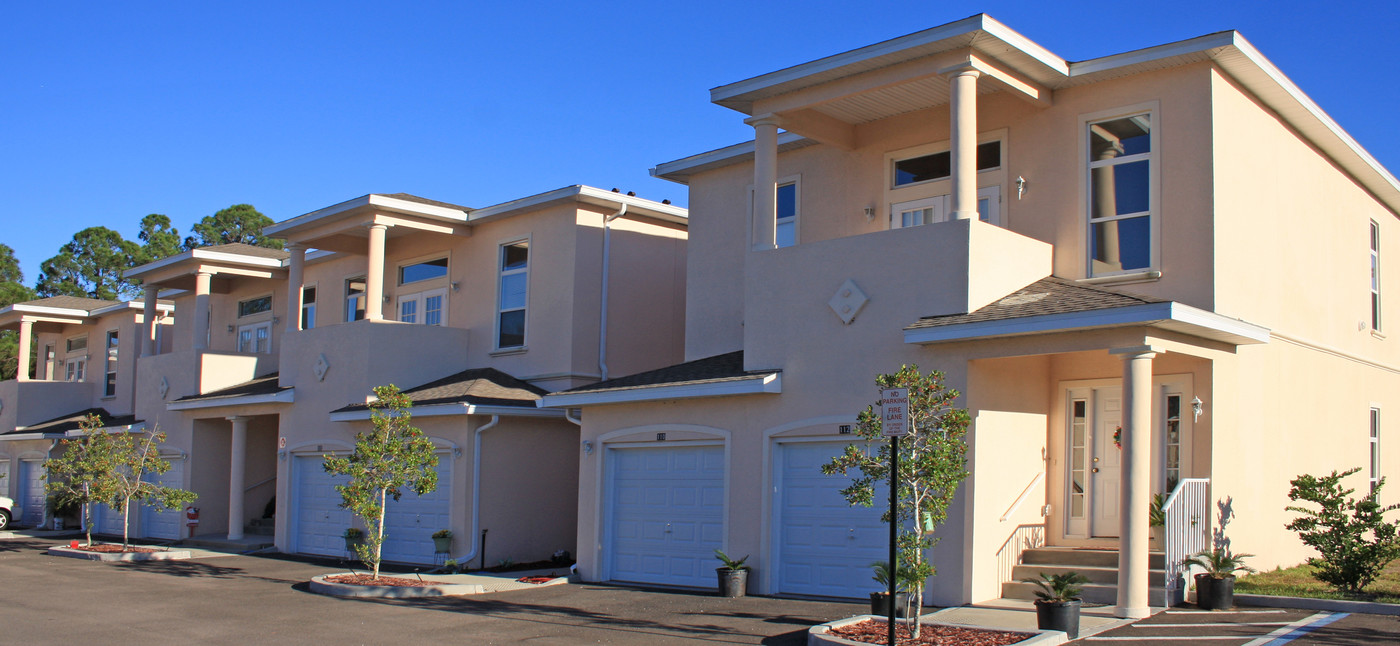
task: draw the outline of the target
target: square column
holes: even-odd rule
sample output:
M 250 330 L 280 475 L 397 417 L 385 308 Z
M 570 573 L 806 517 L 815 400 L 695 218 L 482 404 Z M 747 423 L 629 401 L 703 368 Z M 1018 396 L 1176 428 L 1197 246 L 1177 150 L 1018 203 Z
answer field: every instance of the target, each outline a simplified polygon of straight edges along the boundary
M 225 418 L 232 423 L 229 483 L 229 525 L 228 540 L 238 540 L 244 538 L 244 499 L 248 417 L 240 416 L 233 416 Z
M 158 288 L 154 286 L 145 286 L 143 290 L 144 294 L 143 307 L 143 318 L 141 344 L 141 357 L 146 357 L 154 355 L 156 351 L 155 344 L 155 332 Z
M 196 275 L 194 323 L 192 348 L 196 350 L 204 350 L 208 348 L 210 336 L 210 298 L 212 273 L 200 271 Z
M 383 321 L 385 246 L 388 225 L 375 223 L 368 226 L 368 257 L 366 279 L 366 290 L 365 319 L 372 321 Z
M 1149 561 L 1150 543 L 1149 508 L 1151 492 L 1152 382 L 1152 360 L 1162 349 L 1152 346 L 1137 346 L 1110 350 L 1111 354 L 1120 355 L 1124 361 L 1122 382 L 1123 394 L 1123 416 L 1120 511 L 1120 537 L 1116 616 L 1122 618 L 1140 618 L 1150 616 L 1149 589 Z
M 953 219 L 977 219 L 977 171 L 976 160 L 977 138 L 977 80 L 981 73 L 970 65 L 966 64 L 942 71 L 950 76 L 951 89 L 950 128 L 951 181 L 952 185 L 951 208 Z
M 776 249 L 777 183 L 777 141 L 778 119 L 770 114 L 750 118 L 744 121 L 755 128 L 754 180 L 752 234 L 752 250 Z
M 286 331 L 291 332 L 301 331 L 301 314 L 303 303 L 305 245 L 293 243 L 285 246 L 286 250 L 290 252 L 289 261 L 287 311 L 286 315 L 287 321 Z
M 22 318 L 20 322 L 17 351 L 17 364 L 16 381 L 22 382 L 29 381 L 30 361 L 30 354 L 29 349 L 32 343 L 33 333 L 33 321 Z

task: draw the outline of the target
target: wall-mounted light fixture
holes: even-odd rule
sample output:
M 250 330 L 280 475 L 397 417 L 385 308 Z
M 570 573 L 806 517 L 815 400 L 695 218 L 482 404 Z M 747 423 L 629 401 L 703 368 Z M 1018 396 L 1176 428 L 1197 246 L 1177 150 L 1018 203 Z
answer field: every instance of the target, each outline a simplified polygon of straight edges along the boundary
M 873 221 L 874 217 L 875 208 L 868 206 L 863 209 L 864 214 L 868 221 Z
M 231 324 L 227 325 L 227 329 L 228 333 L 233 333 L 235 330 L 235 326 Z
M 1197 397 L 1193 397 L 1191 404 L 1194 417 L 1193 421 L 1198 420 L 1203 411 L 1203 402 Z
M 274 316 L 272 320 L 272 324 L 276 324 L 280 323 L 280 317 Z
M 286 461 L 287 457 L 287 450 L 281 450 L 277 453 L 279 461 Z
M 592 441 L 584 440 L 582 443 L 582 447 L 585 455 L 591 455 L 593 452 L 594 446 Z
M 1029 182 L 1022 176 L 1018 176 L 1015 181 L 1017 190 L 1017 199 L 1021 200 L 1028 191 L 1028 186 Z
M 453 280 L 450 284 L 451 290 L 454 292 L 458 291 L 460 286 L 459 282 Z
M 387 294 L 385 294 L 382 299 L 383 303 L 389 303 L 391 300 L 391 295 Z

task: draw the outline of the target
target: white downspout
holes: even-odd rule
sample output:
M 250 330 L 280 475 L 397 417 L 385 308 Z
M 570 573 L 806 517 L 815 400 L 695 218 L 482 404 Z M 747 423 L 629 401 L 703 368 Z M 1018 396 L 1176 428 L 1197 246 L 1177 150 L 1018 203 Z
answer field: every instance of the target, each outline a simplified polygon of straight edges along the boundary
M 604 217 L 604 236 L 602 258 L 601 281 L 599 351 L 599 367 L 601 380 L 608 380 L 609 370 L 606 361 L 609 300 L 609 268 L 610 246 L 610 224 L 613 220 L 625 215 L 629 206 L 623 201 L 618 211 Z
M 499 415 L 493 415 L 488 423 L 479 427 L 475 431 L 473 454 L 473 469 L 471 534 L 468 538 L 470 547 L 470 552 L 456 559 L 461 567 L 465 567 L 476 556 L 479 545 L 480 503 L 481 463 L 482 433 L 496 426 L 499 422 Z

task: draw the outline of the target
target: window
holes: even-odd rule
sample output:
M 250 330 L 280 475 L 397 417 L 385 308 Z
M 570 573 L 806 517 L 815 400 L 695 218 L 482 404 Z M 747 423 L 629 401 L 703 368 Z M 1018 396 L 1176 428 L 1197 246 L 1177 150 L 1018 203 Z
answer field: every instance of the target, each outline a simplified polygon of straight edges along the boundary
M 941 195 L 934 197 L 893 204 L 890 209 L 890 228 L 901 228 L 947 221 L 951 209 L 951 195 Z M 1000 226 L 1000 186 L 991 186 L 978 189 L 978 213 L 981 221 Z
M 45 372 L 44 379 L 49 380 L 56 380 L 58 372 L 56 360 L 56 352 L 54 344 L 46 344 L 44 348 L 43 363 Z M 3 487 L 3 483 L 0 483 L 0 487 Z
M 405 265 L 399 267 L 399 286 L 411 283 L 424 281 L 447 276 L 448 272 L 448 260 L 446 257 Z
M 446 293 L 446 287 L 412 294 L 401 295 L 398 300 L 399 306 L 399 322 L 414 323 L 432 325 L 444 325 L 444 320 Z
M 272 323 L 268 320 L 264 322 L 240 326 L 238 332 L 237 351 L 243 353 L 271 353 L 270 340 Z
M 113 330 L 106 332 L 106 351 L 104 373 L 104 396 L 108 397 L 115 396 L 116 392 L 117 363 L 119 346 L 118 331 Z
M 944 150 L 936 153 L 893 161 L 893 187 L 898 187 L 949 178 L 951 174 L 951 151 Z M 994 141 L 978 144 L 976 153 L 978 171 L 991 170 L 1001 167 L 1001 141 Z
M 272 312 L 272 295 L 247 300 L 239 301 L 238 306 L 238 317 L 244 317 L 265 312 Z
M 528 281 L 529 241 L 519 241 L 501 246 L 497 332 L 497 349 L 524 347 L 525 343 L 525 329 Z
M 345 280 L 345 286 L 346 302 L 345 321 L 350 322 L 365 319 L 366 295 L 365 297 L 366 283 L 365 277 L 356 277 Z
M 1378 333 L 1381 329 L 1381 307 L 1379 281 L 1379 262 L 1380 230 L 1377 222 L 1371 220 L 1370 225 L 1370 280 L 1371 302 L 1371 328 Z
M 1181 411 L 1182 395 L 1178 394 L 1170 394 L 1166 396 L 1165 407 L 1165 426 L 1163 437 L 1165 444 L 1165 493 L 1169 496 L 1181 479 L 1182 435 Z
M 87 337 L 85 335 L 67 339 L 65 343 L 66 347 L 66 352 L 70 353 L 81 350 L 85 350 L 87 347 Z
M 1148 269 L 1155 265 L 1154 253 L 1153 186 L 1155 173 L 1153 147 L 1152 114 L 1143 114 L 1087 123 L 1089 193 L 1088 206 L 1090 275 L 1098 275 Z
M 1071 408 L 1070 423 L 1071 430 L 1070 439 L 1070 472 L 1071 480 L 1069 494 L 1070 505 L 1069 514 L 1070 518 L 1085 518 L 1087 509 L 1086 490 L 1088 483 L 1088 474 L 1086 468 L 1086 457 L 1090 451 L 1087 420 L 1087 399 L 1073 399 L 1070 404 Z
M 302 293 L 301 330 L 313 329 L 315 327 L 316 309 L 316 287 L 303 287 Z
M 64 364 L 64 380 L 72 382 L 81 382 L 85 380 L 85 375 L 86 357 L 74 357 L 66 360 Z
M 799 206 L 798 183 L 794 181 L 777 185 L 777 201 L 775 243 L 778 248 L 789 247 L 795 245 L 797 240 Z
M 1369 432 L 1370 464 L 1369 475 L 1370 487 L 1373 492 L 1378 485 L 1381 477 L 1380 470 L 1380 409 L 1373 406 L 1370 410 L 1370 427 Z

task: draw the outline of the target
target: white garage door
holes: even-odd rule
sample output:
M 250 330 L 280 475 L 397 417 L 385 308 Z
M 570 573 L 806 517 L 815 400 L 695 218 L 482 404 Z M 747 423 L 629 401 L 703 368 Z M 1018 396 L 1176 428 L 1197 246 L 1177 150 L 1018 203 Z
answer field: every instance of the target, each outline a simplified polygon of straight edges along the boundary
M 109 534 L 119 536 L 123 535 L 123 515 L 110 506 L 103 504 L 94 504 L 92 511 L 95 533 Z M 137 505 L 133 505 L 133 520 L 137 517 Z
M 19 502 L 23 507 L 23 515 L 22 524 L 32 528 L 42 524 L 45 514 L 45 505 L 46 495 L 44 485 L 44 469 L 40 460 L 20 460 Z
M 888 560 L 888 527 L 879 520 L 887 505 L 877 501 L 874 507 L 851 507 L 839 492 L 850 484 L 850 476 L 823 475 L 819 468 L 844 449 L 848 442 L 780 443 L 778 454 L 778 523 L 776 554 L 778 562 L 778 591 L 782 593 L 837 597 L 865 597 L 878 586 L 872 579 L 871 562 Z
M 0 495 L 8 497 L 11 490 L 10 477 L 10 460 L 6 459 L 0 459 Z
M 151 507 L 143 505 L 140 509 L 141 524 L 144 537 L 174 540 L 182 537 L 184 516 L 183 505 L 158 512 Z M 183 460 L 169 460 L 170 468 L 165 474 L 147 474 L 146 480 L 166 487 L 183 488 Z M 137 513 L 133 509 L 133 517 Z
M 661 448 L 627 448 L 610 450 L 610 579 L 620 581 L 703 587 L 713 587 L 716 580 L 714 570 L 718 565 L 713 550 L 721 547 L 723 538 L 724 452 L 720 446 L 682 446 Z
M 450 528 L 451 455 L 439 455 L 437 490 L 424 496 L 419 496 L 411 491 L 405 491 L 399 501 L 386 501 L 385 540 L 382 550 L 382 560 L 405 563 L 434 563 L 434 547 L 431 535 L 438 530 Z
M 355 523 L 353 515 L 348 510 L 340 508 L 341 496 L 333 487 L 348 482 L 344 476 L 332 476 L 324 471 L 322 456 L 299 456 L 294 459 L 293 469 L 292 518 L 293 552 L 340 557 L 345 555 L 343 533 Z

